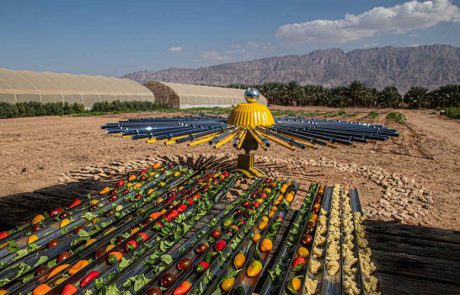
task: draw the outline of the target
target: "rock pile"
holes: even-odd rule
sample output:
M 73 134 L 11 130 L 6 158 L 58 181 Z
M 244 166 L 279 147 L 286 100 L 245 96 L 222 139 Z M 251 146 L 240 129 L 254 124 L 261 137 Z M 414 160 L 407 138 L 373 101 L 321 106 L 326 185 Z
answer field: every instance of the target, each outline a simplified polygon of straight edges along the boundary
M 416 224 L 430 224 L 433 217 L 432 212 L 433 198 L 431 193 L 413 179 L 394 173 L 390 173 L 377 166 L 359 166 L 354 163 L 342 163 L 322 157 L 318 160 L 310 159 L 277 159 L 264 157 L 259 160 L 263 162 L 286 166 L 305 174 L 310 170 L 308 167 L 334 168 L 342 172 L 355 174 L 363 177 L 373 182 L 378 186 L 382 188 L 378 201 L 370 204 L 362 210 L 371 218 L 386 221 L 393 221 L 401 223 Z M 280 175 L 279 171 L 269 171 L 272 175 L 276 176 Z

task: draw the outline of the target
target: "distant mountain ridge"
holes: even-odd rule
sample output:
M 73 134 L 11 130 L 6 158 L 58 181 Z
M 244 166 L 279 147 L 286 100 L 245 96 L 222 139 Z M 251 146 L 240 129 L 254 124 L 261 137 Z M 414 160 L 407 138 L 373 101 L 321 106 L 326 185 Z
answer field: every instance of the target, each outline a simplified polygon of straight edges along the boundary
M 123 77 L 143 83 L 153 80 L 159 81 L 185 83 L 215 85 L 226 85 L 234 83 L 255 84 L 273 81 L 284 82 L 295 80 L 302 84 L 317 84 L 330 87 L 344 85 L 354 80 L 360 80 L 368 85 L 380 89 L 386 86 L 395 86 L 401 91 L 405 92 L 412 86 L 423 86 L 431 89 L 447 84 L 460 83 L 460 48 L 447 45 L 426 45 L 415 47 L 386 47 L 366 49 L 357 49 L 346 53 L 341 49 L 316 50 L 304 55 L 293 55 L 265 58 L 249 61 L 229 63 L 193 69 L 173 68 L 156 71 L 141 71 L 127 74 Z

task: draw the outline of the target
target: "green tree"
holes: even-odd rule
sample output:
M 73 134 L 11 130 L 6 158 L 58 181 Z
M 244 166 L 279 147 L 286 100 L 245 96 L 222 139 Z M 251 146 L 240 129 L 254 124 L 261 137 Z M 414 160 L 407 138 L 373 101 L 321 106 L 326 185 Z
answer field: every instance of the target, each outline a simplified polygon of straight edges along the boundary
M 299 103 L 300 101 L 304 96 L 303 86 L 302 88 L 297 81 L 289 81 L 284 88 L 284 91 L 285 105 L 295 105 Z
M 350 83 L 345 89 L 345 93 L 344 94 L 348 99 L 348 104 L 344 106 L 363 106 L 365 107 L 370 105 L 370 101 L 371 95 L 370 89 L 363 83 L 361 81 L 357 81 L 355 80 Z
M 435 90 L 434 90 L 429 93 L 430 107 L 435 108 L 439 107 L 443 108 L 450 107 L 460 107 L 460 84 L 454 84 L 452 85 L 448 85 L 442 86 Z
M 415 108 L 429 107 L 430 104 L 428 98 L 428 90 L 427 88 L 415 86 L 416 87 L 411 87 L 407 93 L 404 96 L 403 102 L 406 104 L 408 108 L 417 109 Z
M 387 107 L 396 108 L 400 105 L 402 101 L 402 97 L 399 93 L 397 88 L 393 86 L 386 86 L 382 91 L 378 92 L 377 97 L 377 106 L 380 107 Z

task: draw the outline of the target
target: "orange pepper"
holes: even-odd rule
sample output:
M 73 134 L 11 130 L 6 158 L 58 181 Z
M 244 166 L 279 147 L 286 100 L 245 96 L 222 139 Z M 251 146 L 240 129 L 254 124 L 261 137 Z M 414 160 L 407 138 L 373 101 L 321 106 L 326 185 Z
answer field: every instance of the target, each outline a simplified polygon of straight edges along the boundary
M 52 270 L 49 274 L 47 278 L 49 279 L 50 278 L 61 272 L 63 270 L 69 266 L 69 264 L 64 264 L 62 265 L 61 265 Z
M 258 227 L 260 230 L 263 230 L 268 227 L 268 222 L 261 222 Z
M 150 214 L 149 217 L 150 218 L 154 220 L 161 216 L 163 213 L 159 212 L 154 212 Z
M 53 289 L 48 285 L 46 284 L 42 284 L 33 289 L 32 295 L 43 295 L 47 293 Z
M 247 276 L 250 277 L 256 277 L 261 271 L 263 266 L 261 262 L 256 260 L 252 261 L 247 270 Z
M 67 277 L 63 277 L 58 279 L 57 279 L 54 284 L 54 285 L 58 285 L 65 281 L 66 279 L 67 281 Z
M 109 187 L 106 187 L 102 189 L 99 193 L 99 195 L 103 195 L 107 193 L 111 190 Z
M 73 275 L 89 264 L 89 261 L 87 260 L 81 260 L 72 265 L 68 272 L 71 277 Z
M 87 247 L 96 241 L 96 239 L 92 238 L 94 239 L 90 239 L 86 241 L 85 247 Z
M 112 244 L 110 244 L 106 247 L 105 251 L 107 252 L 114 248 L 116 246 Z
M 133 175 L 129 176 L 128 180 L 131 181 L 133 181 L 137 179 L 137 176 L 136 175 Z
M 265 253 L 266 252 L 272 251 L 271 250 L 273 246 L 272 241 L 269 239 L 265 239 L 261 242 L 260 247 L 260 251 Z
M 158 169 L 162 166 L 160 162 L 156 162 L 153 166 L 154 169 Z
M 43 215 L 39 214 L 35 216 L 32 221 L 32 224 L 35 224 L 40 222 L 44 220 L 46 218 Z

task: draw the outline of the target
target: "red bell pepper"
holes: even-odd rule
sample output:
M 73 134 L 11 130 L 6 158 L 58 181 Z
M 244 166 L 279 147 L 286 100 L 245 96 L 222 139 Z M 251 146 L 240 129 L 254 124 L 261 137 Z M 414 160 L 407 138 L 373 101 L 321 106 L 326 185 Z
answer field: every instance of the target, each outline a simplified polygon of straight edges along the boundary
M 132 240 L 130 240 L 130 242 L 129 240 L 125 246 L 126 253 L 127 252 L 128 252 L 132 251 L 138 247 L 138 245 L 136 241 Z
M 141 232 L 137 234 L 135 239 L 137 243 L 141 243 L 146 241 L 148 239 L 148 235 L 144 232 Z
M 80 287 L 84 287 L 99 276 L 100 274 L 100 272 L 96 271 L 91 271 L 83 278 L 80 284 Z
M 177 212 L 180 214 L 184 212 L 187 208 L 188 207 L 184 204 L 180 204 L 177 209 Z
M 51 216 L 55 216 L 64 211 L 64 209 L 60 207 L 58 208 L 56 208 L 49 212 L 50 217 Z
M 71 284 L 67 284 L 62 290 L 60 294 L 63 295 L 72 295 L 77 293 L 78 292 L 78 288 Z
M 188 198 L 187 200 L 187 204 L 190 205 L 192 205 L 194 202 L 193 198 Z
M 117 200 L 118 199 L 116 195 L 113 195 L 109 197 L 109 201 L 112 202 Z
M 298 257 L 293 261 L 292 266 L 292 270 L 294 271 L 298 271 L 302 269 L 306 262 L 305 258 L 303 257 Z
M 179 212 L 177 210 L 173 209 L 174 210 L 171 210 L 168 214 L 169 219 L 171 220 L 175 218 L 179 215 Z
M 227 244 L 226 245 L 226 241 L 222 240 L 219 240 L 215 245 L 216 252 L 217 251 L 221 251 L 225 248 Z
M 133 198 L 138 199 L 142 199 L 142 195 L 138 193 L 134 195 L 136 196 Z
M 209 263 L 205 261 L 201 261 L 197 264 L 196 268 L 195 268 L 198 273 L 202 273 L 208 269 L 209 265 Z
M 118 181 L 116 186 L 118 187 L 122 187 L 125 183 L 125 181 L 124 180 L 120 180 Z

